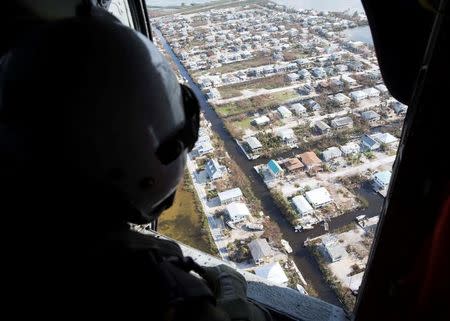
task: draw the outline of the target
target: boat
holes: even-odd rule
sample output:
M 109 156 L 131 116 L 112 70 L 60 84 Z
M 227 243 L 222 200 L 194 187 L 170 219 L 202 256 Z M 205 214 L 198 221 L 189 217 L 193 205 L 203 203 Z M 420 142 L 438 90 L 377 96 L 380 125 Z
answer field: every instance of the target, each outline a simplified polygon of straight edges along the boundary
M 289 242 L 283 239 L 282 238 L 281 243 L 288 254 L 292 253 L 293 251 L 292 247 L 290 246 Z
M 308 295 L 307 291 L 304 289 L 304 287 L 299 284 L 296 284 L 297 289 L 300 293 L 304 295 Z
M 225 223 L 232 229 L 235 229 L 236 227 L 233 222 L 229 221 Z
M 262 224 L 249 223 L 245 224 L 245 226 L 247 229 L 258 231 L 263 231 L 264 229 Z

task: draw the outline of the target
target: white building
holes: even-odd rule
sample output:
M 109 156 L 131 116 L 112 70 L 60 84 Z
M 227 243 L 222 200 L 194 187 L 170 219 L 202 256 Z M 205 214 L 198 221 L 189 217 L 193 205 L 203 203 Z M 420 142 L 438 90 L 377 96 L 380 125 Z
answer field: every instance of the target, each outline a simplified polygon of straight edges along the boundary
M 297 116 L 301 116 L 305 114 L 306 114 L 307 110 L 303 105 L 299 103 L 296 103 L 291 106 L 291 107 L 294 112 Z
M 252 152 L 258 152 L 260 149 L 261 151 L 262 146 L 261 142 L 255 137 L 254 136 L 250 136 L 245 139 L 245 141 L 248 145 Z
M 250 215 L 250 212 L 246 205 L 246 204 L 239 202 L 232 202 L 226 206 L 226 211 L 228 215 L 233 223 L 236 223 L 244 221 L 248 219 Z
M 305 194 L 306 198 L 311 205 L 315 208 L 320 208 L 332 202 L 332 200 L 331 196 L 327 190 L 323 187 L 306 192 Z
M 196 144 L 192 152 L 196 156 L 202 156 L 210 153 L 214 151 L 214 147 L 213 147 L 211 142 L 209 140 L 207 141 L 201 142 Z
M 261 116 L 259 117 L 258 117 L 254 119 L 253 120 L 253 121 L 256 126 L 262 126 L 267 125 L 270 121 L 270 119 L 266 116 Z
M 281 106 L 277 108 L 277 110 L 281 116 L 281 117 L 286 119 L 287 118 L 291 118 L 292 116 L 292 112 L 285 106 Z
M 274 262 L 257 268 L 255 269 L 255 273 L 256 275 L 265 279 L 275 284 L 283 286 L 286 286 L 288 282 L 288 279 L 280 264 L 278 262 Z
M 274 253 L 273 251 L 267 242 L 266 239 L 256 239 L 249 243 L 248 246 L 250 250 L 252 257 L 256 264 L 260 264 L 264 262 L 268 262 L 273 257 Z
M 328 148 L 322 152 L 322 156 L 324 160 L 325 161 L 327 162 L 331 160 L 342 156 L 342 154 L 341 150 L 337 147 L 330 147 Z
M 297 139 L 295 135 L 294 130 L 291 128 L 284 128 L 279 130 L 278 129 L 277 136 L 278 136 L 287 144 L 291 144 L 295 143 Z
M 389 133 L 374 133 L 376 134 L 372 134 L 371 137 L 372 138 L 381 144 L 386 144 L 388 145 L 397 142 L 398 140 L 397 138 Z
M 366 92 L 361 90 L 356 90 L 358 91 L 354 91 L 349 94 L 350 98 L 355 102 L 359 102 L 367 98 L 367 94 Z
M 301 216 L 309 215 L 313 213 L 314 211 L 313 207 L 309 204 L 305 197 L 301 195 L 299 195 L 292 198 L 292 201 L 296 209 Z
M 379 114 L 372 110 L 368 110 L 361 113 L 361 116 L 363 120 L 369 123 L 371 123 L 379 121 L 381 117 Z
M 380 92 L 376 89 L 372 87 L 368 87 L 370 88 L 367 88 L 363 90 L 366 94 L 368 98 L 378 97 L 380 94 Z
M 391 172 L 389 171 L 382 171 L 384 172 L 379 172 L 374 175 L 373 178 L 373 185 L 376 190 L 381 190 L 386 189 L 389 185 L 391 178 Z
M 345 106 L 350 104 L 351 100 L 352 99 L 341 93 L 339 93 L 333 96 L 333 100 L 337 105 L 341 106 Z
M 243 195 L 242 192 L 240 188 L 233 188 L 220 193 L 218 193 L 218 197 L 222 205 L 231 204 L 229 203 L 240 201 Z
M 351 117 L 345 116 L 344 117 L 336 118 L 331 121 L 331 126 L 336 129 L 338 129 L 346 127 L 352 127 L 353 125 L 353 121 Z
M 361 149 L 359 144 L 355 142 L 350 142 L 346 144 L 340 147 L 340 148 L 342 152 L 345 156 L 352 155 L 359 153 L 360 153 Z
M 328 256 L 329 260 L 333 263 L 339 261 L 344 257 L 348 254 L 347 253 L 344 247 L 342 247 L 334 236 L 328 234 L 322 237 L 322 246 L 326 255 Z

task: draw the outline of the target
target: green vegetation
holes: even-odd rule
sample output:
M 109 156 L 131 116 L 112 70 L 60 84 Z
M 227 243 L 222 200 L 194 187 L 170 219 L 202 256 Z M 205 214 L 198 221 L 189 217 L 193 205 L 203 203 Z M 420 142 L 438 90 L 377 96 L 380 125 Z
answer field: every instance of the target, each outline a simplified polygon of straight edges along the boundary
M 293 225 L 295 225 L 295 222 L 298 218 L 297 214 L 288 201 L 280 192 L 273 190 L 270 191 L 270 192 L 274 201 L 280 209 L 282 213 L 289 222 Z
M 218 192 L 215 188 L 214 190 L 209 190 L 207 193 L 207 199 L 210 200 L 218 196 Z
M 241 114 L 250 112 L 261 111 L 266 111 L 279 105 L 299 97 L 297 93 L 293 90 L 288 90 L 284 91 L 278 92 L 277 93 L 261 95 L 252 97 L 248 99 L 245 99 L 234 102 L 218 105 L 213 105 L 213 106 L 220 117 L 227 117 Z
M 209 74 L 221 74 L 228 73 L 259 66 L 270 64 L 272 63 L 271 57 L 261 52 L 257 52 L 254 58 L 249 59 L 232 63 L 225 64 L 220 67 L 214 68 L 204 71 L 198 72 L 193 75 L 195 77 L 208 73 Z
M 264 88 L 265 89 L 270 89 L 283 87 L 287 85 L 287 82 L 284 75 L 273 75 L 275 76 L 270 76 L 239 83 L 235 84 L 228 85 L 220 87 L 218 89 L 221 95 L 222 99 L 225 99 L 241 95 L 241 90 L 255 90 Z
M 227 250 L 229 254 L 229 258 L 233 261 L 239 263 L 249 261 L 253 258 L 251 258 L 251 253 L 248 247 L 248 245 L 252 240 L 256 239 L 256 236 L 253 236 L 243 240 L 236 240 L 233 242 L 228 244 L 227 246 Z
M 324 259 L 319 250 L 319 246 L 311 243 L 306 246 L 315 258 L 318 263 L 320 269 L 326 281 L 335 292 L 338 297 L 343 304 L 347 312 L 352 312 L 355 306 L 356 301 L 356 297 L 352 294 L 350 289 L 343 286 L 341 282 L 336 278 L 328 267 Z
M 200 201 L 193 189 L 192 180 L 186 171 L 184 178 L 184 182 L 179 186 L 174 203 L 171 208 L 163 212 L 158 222 L 158 232 L 186 244 L 213 255 L 218 256 L 218 251 L 212 238 L 209 229 L 206 217 L 204 213 Z

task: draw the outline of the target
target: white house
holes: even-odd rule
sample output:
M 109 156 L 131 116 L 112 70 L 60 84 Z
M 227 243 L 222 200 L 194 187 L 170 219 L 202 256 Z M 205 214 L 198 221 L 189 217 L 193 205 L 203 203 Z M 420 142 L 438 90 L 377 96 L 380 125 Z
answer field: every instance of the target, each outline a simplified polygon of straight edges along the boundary
M 296 209 L 301 216 L 309 215 L 313 213 L 314 209 L 312 207 L 308 202 L 305 197 L 301 195 L 298 195 L 294 197 L 293 196 L 292 201 Z
M 218 197 L 222 205 L 231 204 L 229 203 L 240 201 L 243 195 L 242 192 L 240 188 L 232 188 L 234 189 L 230 189 L 223 192 L 218 193 Z
M 226 172 L 226 167 L 222 165 L 220 165 L 216 159 L 209 159 L 205 165 L 205 169 L 208 177 L 211 180 L 216 180 L 222 178 L 223 176 Z
M 267 125 L 270 121 L 270 119 L 266 116 L 259 116 L 261 117 L 254 118 L 253 121 L 256 126 L 262 126 Z
M 291 128 L 284 128 L 279 130 L 278 129 L 277 136 L 278 136 L 287 144 L 291 144 L 295 143 L 297 139 L 295 135 L 294 130 Z
M 344 117 L 336 118 L 331 121 L 331 126 L 336 129 L 338 129 L 346 127 L 352 127 L 353 125 L 353 121 L 351 117 L 345 116 Z
M 286 286 L 288 282 L 288 279 L 280 264 L 278 262 L 274 262 L 269 264 L 259 267 L 255 269 L 255 273 L 256 275 L 265 279 L 275 284 L 283 286 Z
M 213 147 L 211 142 L 209 140 L 207 141 L 201 142 L 196 144 L 192 152 L 196 156 L 201 156 L 205 155 L 214 151 L 214 147 Z
M 332 99 L 337 105 L 341 106 L 345 106 L 350 104 L 351 100 L 351 98 L 350 98 L 344 94 L 340 93 L 334 95 Z
M 348 254 L 347 253 L 344 247 L 340 245 L 336 238 L 336 237 L 333 236 L 328 234 L 322 237 L 322 247 L 326 255 L 332 263 L 339 261 L 344 257 Z
M 389 171 L 382 171 L 384 172 L 379 172 L 374 175 L 373 178 L 373 183 L 374 189 L 378 190 L 382 190 L 387 188 L 390 182 L 391 178 L 391 172 Z
M 236 223 L 244 221 L 248 219 L 250 215 L 250 212 L 246 205 L 246 204 L 239 202 L 232 202 L 226 206 L 226 211 L 228 215 L 233 223 Z
M 294 82 L 300 79 L 300 76 L 296 73 L 290 73 L 286 75 L 286 77 L 287 81 L 292 82 Z
M 319 120 L 314 123 L 314 126 L 316 130 L 319 134 L 324 134 L 328 133 L 331 129 L 331 127 L 327 124 L 321 120 Z
M 363 120 L 369 123 L 373 123 L 379 121 L 381 117 L 379 114 L 372 110 L 368 110 L 361 113 L 361 116 Z
M 331 196 L 327 190 L 323 187 L 306 192 L 305 194 L 306 198 L 311 205 L 315 208 L 320 208 L 332 202 L 332 200 Z
M 397 138 L 389 133 L 374 133 L 376 134 L 372 134 L 371 137 L 372 138 L 381 144 L 386 144 L 388 145 L 397 142 L 398 140 Z
M 397 101 L 395 101 L 391 103 L 391 107 L 394 111 L 395 113 L 399 115 L 403 115 L 406 114 L 408 107 L 408 106 L 401 103 Z
M 358 91 L 354 91 L 349 94 L 350 98 L 355 102 L 359 102 L 367 98 L 367 94 L 366 92 L 361 90 L 356 90 Z
M 250 136 L 245 139 L 245 141 L 249 147 L 252 152 L 258 152 L 260 149 L 261 151 L 262 146 L 261 142 L 255 137 L 254 136 Z
M 372 87 L 368 87 L 370 88 L 367 88 L 363 90 L 366 94 L 368 98 L 378 97 L 380 94 L 380 92 L 376 89 Z
M 337 147 L 330 147 L 328 148 L 322 152 L 322 156 L 324 160 L 325 161 L 327 162 L 331 160 L 342 156 L 342 154 L 341 150 Z
M 291 118 L 292 116 L 292 112 L 285 106 L 281 106 L 277 108 L 277 110 L 283 119 L 284 118 Z
M 361 150 L 360 145 L 355 142 L 350 142 L 346 144 L 340 147 L 340 148 L 342 152 L 345 156 L 356 154 L 360 152 Z
M 306 114 L 307 110 L 303 105 L 299 103 L 296 103 L 291 106 L 291 107 L 293 111 L 294 111 L 297 116 L 300 116 Z
M 260 264 L 264 262 L 267 262 L 273 257 L 274 253 L 273 251 L 267 242 L 266 239 L 257 239 L 252 241 L 248 244 L 252 257 L 256 264 Z

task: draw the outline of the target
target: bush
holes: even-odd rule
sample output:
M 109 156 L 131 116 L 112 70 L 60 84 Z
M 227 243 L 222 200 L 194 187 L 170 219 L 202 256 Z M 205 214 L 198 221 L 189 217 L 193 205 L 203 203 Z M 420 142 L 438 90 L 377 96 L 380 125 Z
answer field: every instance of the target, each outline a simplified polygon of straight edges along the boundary
M 287 200 L 280 192 L 271 190 L 271 194 L 275 202 L 280 209 L 282 213 L 289 222 L 293 225 L 294 225 L 296 220 L 298 218 L 296 213 L 289 202 Z

